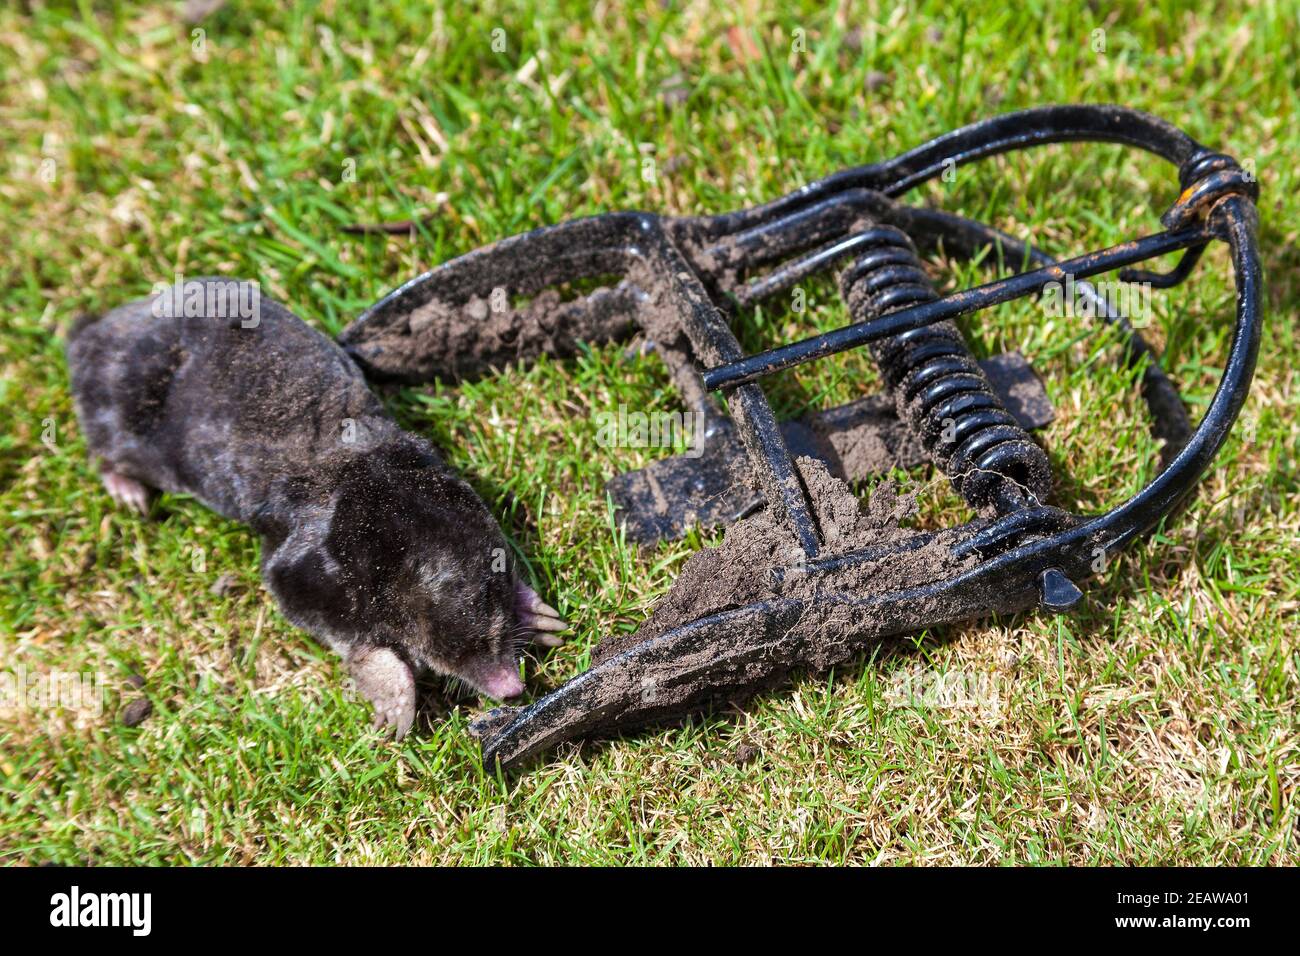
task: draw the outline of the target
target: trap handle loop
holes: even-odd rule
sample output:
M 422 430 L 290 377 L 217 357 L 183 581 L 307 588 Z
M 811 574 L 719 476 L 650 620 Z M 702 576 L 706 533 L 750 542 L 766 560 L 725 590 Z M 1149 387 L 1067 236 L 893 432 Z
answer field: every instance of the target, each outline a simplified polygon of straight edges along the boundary
M 806 185 L 768 203 L 715 216 L 678 219 L 676 228 L 698 249 L 856 189 L 872 190 L 896 198 L 949 170 L 989 157 L 1047 144 L 1070 142 L 1106 142 L 1139 148 L 1163 158 L 1181 170 L 1211 151 L 1178 128 L 1155 116 L 1126 107 L 1108 104 L 1070 104 L 1039 107 L 989 118 L 945 134 L 889 160 L 843 170 Z

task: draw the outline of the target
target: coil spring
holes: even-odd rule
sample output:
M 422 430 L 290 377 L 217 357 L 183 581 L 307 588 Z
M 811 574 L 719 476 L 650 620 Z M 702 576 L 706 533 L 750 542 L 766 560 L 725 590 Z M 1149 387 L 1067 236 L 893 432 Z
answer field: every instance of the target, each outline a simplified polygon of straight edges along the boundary
M 1005 408 L 952 321 L 942 321 L 871 343 L 871 350 L 896 401 L 900 419 L 909 423 L 934 461 L 973 507 L 1006 513 L 1045 502 L 1051 490 L 1051 469 L 1046 455 Z M 908 236 L 896 227 L 876 226 L 861 235 L 869 247 L 840 273 L 840 289 L 855 323 L 938 298 Z

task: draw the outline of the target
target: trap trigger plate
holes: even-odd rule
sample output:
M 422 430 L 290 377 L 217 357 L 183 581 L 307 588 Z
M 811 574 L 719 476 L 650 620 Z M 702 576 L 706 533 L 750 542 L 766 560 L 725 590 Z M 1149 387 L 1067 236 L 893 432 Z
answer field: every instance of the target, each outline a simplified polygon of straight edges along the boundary
M 629 540 L 642 544 L 682 538 L 693 525 L 707 530 L 732 524 L 761 507 L 763 499 L 750 478 L 743 446 L 732 428 L 725 421 L 705 434 L 693 451 L 662 458 L 645 467 L 614 476 L 605 485 Z M 898 416 L 893 399 L 878 392 L 852 402 L 781 423 L 781 433 L 793 457 L 811 457 L 825 462 L 832 475 L 852 483 L 866 480 L 895 467 L 914 468 L 930 460 L 912 430 Z M 1042 428 L 1051 422 L 1055 414 L 1048 394 L 1029 362 L 1018 352 L 1005 352 L 978 363 L 1008 410 L 1027 431 Z

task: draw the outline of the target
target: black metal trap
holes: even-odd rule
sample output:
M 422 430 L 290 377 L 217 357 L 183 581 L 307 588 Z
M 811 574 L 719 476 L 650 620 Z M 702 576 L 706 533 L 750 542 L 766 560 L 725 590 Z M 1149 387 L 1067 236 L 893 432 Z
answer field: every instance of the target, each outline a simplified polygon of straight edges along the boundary
M 634 540 L 679 536 L 689 525 L 733 525 L 717 557 L 696 555 L 639 634 L 597 651 L 591 668 L 525 708 L 498 708 L 475 723 L 486 761 L 510 766 L 558 743 L 671 716 L 778 679 L 793 667 L 834 665 L 877 638 L 1037 604 L 1057 613 L 1080 599 L 1078 583 L 1185 501 L 1222 444 L 1248 392 L 1259 344 L 1261 279 L 1255 236 L 1257 183 L 1233 158 L 1202 146 L 1167 122 L 1123 107 L 1076 105 L 1033 109 L 972 124 L 886 162 L 844 170 L 762 206 L 710 217 L 669 217 L 639 212 L 612 213 L 538 229 L 457 258 L 395 290 L 343 333 L 342 342 L 371 375 L 412 381 L 477 374 L 511 360 L 572 352 L 577 342 L 613 340 L 639 328 L 654 345 L 691 411 L 704 421 L 702 448 L 613 479 L 608 487 Z M 1101 320 L 1118 329 L 1125 363 L 1142 368 L 1142 388 L 1162 450 L 1162 471 L 1135 497 L 1102 515 L 1077 515 L 1053 506 L 1050 460 L 1028 431 L 1051 420 L 1051 407 L 1034 373 L 1017 354 L 976 362 L 952 319 L 1038 292 L 1069 281 Z M 1181 194 L 1160 219 L 1165 230 L 1060 262 L 989 226 L 941 211 L 898 204 L 896 197 L 949 169 L 1010 150 L 1066 141 L 1111 142 L 1145 149 L 1178 167 Z M 1120 269 L 1120 279 L 1166 289 L 1184 280 L 1213 239 L 1226 243 L 1236 278 L 1236 328 L 1219 387 L 1194 430 L 1175 387 L 1138 331 L 1085 280 Z M 837 517 L 824 476 L 856 482 L 883 464 L 910 465 L 929 459 L 980 515 L 961 527 L 932 532 L 860 527 L 858 517 Z M 754 355 L 744 354 L 728 322 L 736 307 L 758 302 L 833 268 L 852 324 Z M 798 420 L 779 424 L 758 382 L 774 372 L 865 344 L 881 369 L 886 392 Z M 991 250 L 1024 272 L 944 297 L 934 289 L 919 256 L 938 250 L 967 259 Z M 1168 274 L 1135 271 L 1142 261 L 1180 250 L 1183 257 Z M 732 539 L 757 541 L 737 568 Z

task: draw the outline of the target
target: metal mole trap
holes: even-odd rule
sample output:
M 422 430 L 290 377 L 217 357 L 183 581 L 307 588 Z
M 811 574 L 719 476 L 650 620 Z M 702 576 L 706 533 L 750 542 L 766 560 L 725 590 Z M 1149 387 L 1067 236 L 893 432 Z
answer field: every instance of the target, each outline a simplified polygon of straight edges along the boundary
M 631 538 L 647 541 L 679 535 L 691 524 L 731 525 L 720 548 L 697 552 L 637 634 L 601 643 L 590 668 L 527 707 L 496 709 L 475 722 L 486 762 L 511 767 L 559 743 L 659 720 L 777 681 L 793 668 L 833 666 L 879 638 L 994 613 L 1072 608 L 1099 555 L 1112 555 L 1148 531 L 1186 499 L 1224 441 L 1250 386 L 1260 338 L 1261 273 L 1255 236 L 1257 185 L 1232 157 L 1209 150 L 1161 119 L 1117 106 L 1066 105 L 1013 113 L 967 126 L 887 161 L 841 171 L 764 205 L 710 217 L 673 217 L 622 211 L 541 228 L 460 257 L 394 290 L 341 335 L 344 344 L 371 376 L 412 381 L 471 375 L 543 353 L 571 354 L 579 341 L 608 342 L 640 328 L 654 345 L 691 410 L 706 421 L 701 455 L 669 457 L 608 484 Z M 1132 499 L 1103 514 L 1077 515 L 1051 505 L 1050 459 L 1026 431 L 1049 421 L 1052 409 L 1031 369 L 1016 354 L 976 362 L 952 319 L 1069 282 L 1124 342 L 1123 361 L 1138 368 L 1155 435 L 1164 441 L 1161 472 Z M 1161 232 L 1061 262 L 980 222 L 896 202 L 897 197 L 948 169 L 1000 153 L 1069 140 L 1109 142 L 1145 149 L 1178 167 L 1180 195 L 1161 217 Z M 1236 278 L 1236 327 L 1219 385 L 1199 425 L 1192 428 L 1177 390 L 1138 331 L 1084 280 L 1119 269 L 1121 279 L 1167 289 L 1185 280 L 1213 239 L 1226 242 Z M 879 516 L 875 495 L 865 513 L 841 507 L 846 484 L 890 464 L 912 465 L 930 459 L 980 516 L 966 525 L 934 532 L 905 531 Z M 763 300 L 832 268 L 853 323 L 831 332 L 746 356 L 727 322 L 736 308 Z M 766 375 L 865 344 L 880 367 L 887 393 L 779 424 L 758 382 Z M 974 257 L 991 248 L 1026 271 L 945 297 L 935 291 L 917 255 L 941 248 L 949 256 Z M 1180 250 L 1183 257 L 1168 274 L 1134 270 L 1139 262 Z M 709 393 L 725 397 L 725 415 Z

